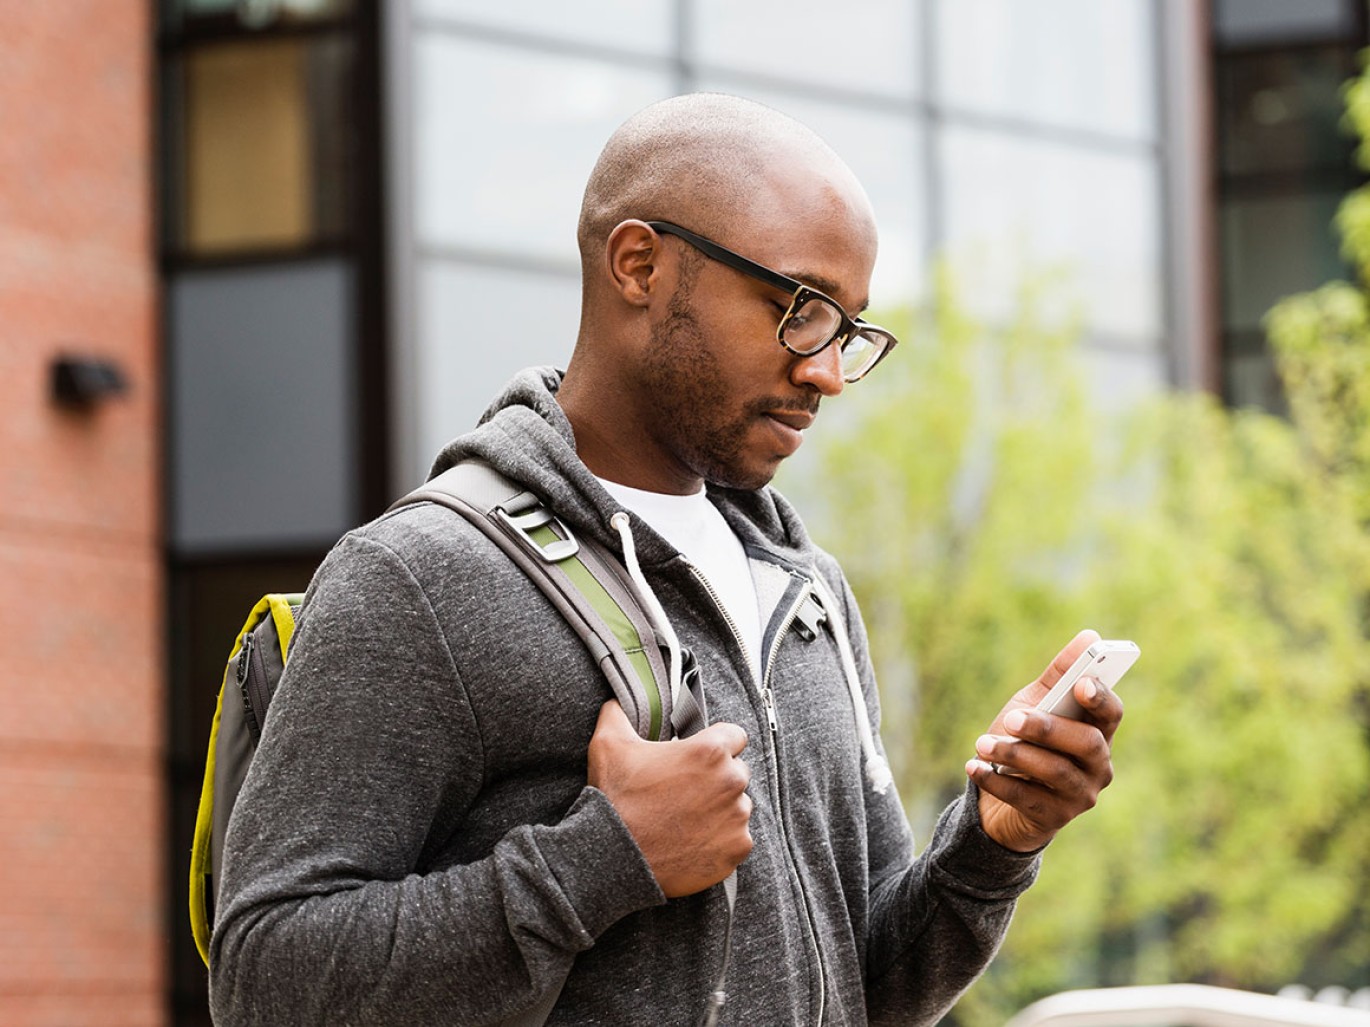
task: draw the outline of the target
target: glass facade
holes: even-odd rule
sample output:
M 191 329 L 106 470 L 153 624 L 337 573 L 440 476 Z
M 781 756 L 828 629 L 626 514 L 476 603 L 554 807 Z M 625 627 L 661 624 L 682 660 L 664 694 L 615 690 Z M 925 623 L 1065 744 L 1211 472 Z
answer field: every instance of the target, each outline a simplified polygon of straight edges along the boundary
M 303 591 L 316 564 L 342 533 L 385 508 L 387 451 L 380 187 L 378 24 L 376 6 L 356 0 L 166 0 L 161 2 L 158 45 L 161 121 L 158 139 L 163 317 L 168 668 L 167 767 L 171 1020 L 181 1026 L 208 1024 L 205 974 L 186 920 L 189 849 L 200 795 L 208 734 L 225 659 L 246 613 L 264 592 Z
M 1340 257 L 1340 242 L 1331 221 L 1341 199 L 1364 179 L 1353 161 L 1354 139 L 1341 129 L 1342 85 L 1357 72 L 1357 54 L 1370 38 L 1363 0 L 1319 0 L 1291 5 L 1270 0 L 1216 0 L 1212 18 L 1218 246 L 1220 252 L 1222 392 L 1227 403 L 1281 410 L 1283 401 L 1262 325 L 1263 316 L 1281 298 L 1352 274 Z
M 571 6 L 551 0 L 494 6 L 469 0 L 415 0 L 392 11 L 388 57 L 393 72 L 390 114 L 397 123 L 392 189 L 393 325 L 395 490 L 408 487 L 425 473 L 435 449 L 473 423 L 508 375 L 531 362 L 565 364 L 576 336 L 579 274 L 574 234 L 582 187 L 600 147 L 618 122 L 654 99 L 701 88 L 750 96 L 796 116 L 822 134 L 852 166 L 871 195 L 881 227 L 881 250 L 872 291 L 874 309 L 908 304 L 923 295 L 931 259 L 948 254 L 976 308 L 990 318 L 1004 314 L 1022 277 L 1044 267 L 1071 271 L 1071 303 L 1082 302 L 1099 375 L 1118 379 L 1115 395 L 1141 394 L 1166 382 L 1167 305 L 1161 220 L 1165 148 L 1159 111 L 1158 4 L 1151 0 L 1035 0 L 855 0 L 838 8 L 818 0 L 688 0 L 648 5 L 599 0 Z

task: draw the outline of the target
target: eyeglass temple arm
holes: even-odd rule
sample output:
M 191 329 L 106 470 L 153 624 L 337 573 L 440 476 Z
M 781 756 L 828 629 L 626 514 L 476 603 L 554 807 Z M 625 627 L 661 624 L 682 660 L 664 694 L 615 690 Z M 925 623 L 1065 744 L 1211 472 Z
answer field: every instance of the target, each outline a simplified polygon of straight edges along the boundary
M 780 289 L 791 293 L 806 287 L 803 283 L 774 271 L 707 239 L 669 222 L 651 221 L 646 224 L 657 232 L 675 235 L 701 251 L 711 258 Z

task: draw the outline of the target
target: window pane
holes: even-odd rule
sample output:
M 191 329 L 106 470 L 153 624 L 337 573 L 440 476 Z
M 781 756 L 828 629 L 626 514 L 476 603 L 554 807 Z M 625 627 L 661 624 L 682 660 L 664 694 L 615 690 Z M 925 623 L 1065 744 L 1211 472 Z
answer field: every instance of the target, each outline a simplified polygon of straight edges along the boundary
M 1355 28 L 1354 0 L 1215 0 L 1212 13 L 1214 37 L 1221 43 L 1228 45 L 1259 44 L 1269 42 L 1284 44 L 1302 40 L 1347 38 Z
M 180 554 L 327 546 L 354 523 L 357 515 L 357 458 L 351 274 L 340 261 L 263 269 L 183 272 L 169 282 L 169 337 L 172 341 L 172 541 Z
M 1154 158 L 1107 153 L 976 130 L 949 127 L 942 132 L 939 158 L 948 246 L 955 261 L 964 294 L 983 315 L 1003 316 L 1012 310 L 1025 277 L 1066 272 L 1066 289 L 1053 288 L 1050 293 L 1078 303 L 1089 329 L 1129 339 L 1152 340 L 1162 335 L 1159 181 Z
M 585 182 L 605 141 L 624 119 L 645 105 L 671 94 L 668 76 L 577 58 L 555 56 L 429 34 L 416 45 L 415 129 L 416 151 L 415 231 L 421 243 L 481 249 L 577 263 L 575 229 Z
M 1155 138 L 1157 131 L 1153 5 L 1145 0 L 1034 0 L 937 0 L 938 101 L 950 108 L 1032 121 L 1037 123 L 1145 139 Z
M 1241 351 L 1229 356 L 1224 361 L 1226 402 L 1234 407 L 1253 406 L 1272 412 L 1284 410 L 1286 405 L 1282 387 L 1272 355 L 1265 349 Z
M 187 53 L 182 64 L 184 145 L 178 243 L 188 251 L 203 254 L 257 248 L 292 248 L 339 237 L 346 228 L 348 99 L 352 49 L 346 41 L 283 39 L 207 46 Z
M 1122 413 L 1142 401 L 1156 397 L 1167 390 L 1166 364 L 1159 346 L 1129 350 L 1115 348 L 1089 347 L 1082 352 L 1083 379 L 1091 408 L 1099 414 L 1109 416 Z
M 619 47 L 636 53 L 663 56 L 673 53 L 673 5 L 669 3 L 643 3 L 638 0 L 576 0 L 575 4 L 560 0 L 521 0 L 517 3 L 491 3 L 487 0 L 413 0 L 414 15 L 457 24 L 466 23 L 494 27 L 600 46 Z
M 548 364 L 566 367 L 579 328 L 580 284 L 577 277 L 513 271 L 435 261 L 422 268 L 418 281 L 419 323 L 415 366 L 418 444 L 414 467 L 406 468 L 414 485 L 425 479 L 433 456 L 453 437 L 471 429 L 505 383 L 523 367 Z
M 1325 170 L 1340 175 L 1352 174 L 1353 139 L 1340 128 L 1344 106 L 1341 95 L 1342 84 L 1356 72 L 1356 58 L 1349 47 L 1337 46 L 1281 53 L 1272 52 L 1226 57 L 1216 63 L 1221 171 L 1229 174 L 1270 173 Z
M 914 96 L 919 90 L 919 41 L 922 0 L 851 0 L 838 6 L 824 0 L 696 0 L 691 28 L 692 57 L 711 71 L 730 71 L 833 86 L 857 92 Z
M 794 117 L 818 133 L 852 169 L 865 188 L 875 210 L 879 239 L 879 253 L 871 285 L 871 307 L 887 309 L 910 302 L 922 292 L 925 228 L 922 181 L 924 134 L 920 124 L 909 117 L 881 113 L 851 105 L 827 103 L 748 88 L 724 77 L 703 82 L 702 88 L 734 93 L 765 103 Z
M 1348 272 L 1339 255 L 1339 245 L 1332 221 L 1342 194 L 1325 192 L 1267 199 L 1227 200 L 1221 209 L 1225 324 L 1230 329 L 1256 329 L 1269 308 L 1283 296 L 1318 286 L 1334 278 L 1347 278 Z

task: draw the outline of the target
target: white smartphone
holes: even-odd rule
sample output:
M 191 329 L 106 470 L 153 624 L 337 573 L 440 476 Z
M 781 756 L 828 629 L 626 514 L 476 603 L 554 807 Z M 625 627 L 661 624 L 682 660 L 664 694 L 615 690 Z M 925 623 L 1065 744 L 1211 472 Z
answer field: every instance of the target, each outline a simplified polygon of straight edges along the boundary
M 1123 640 L 1101 640 L 1088 647 L 1062 676 L 1058 682 L 1037 705 L 1037 709 L 1079 721 L 1086 715 L 1074 697 L 1073 687 L 1081 677 L 1090 677 L 1110 688 L 1114 688 L 1140 655 L 1140 649 L 1134 642 Z

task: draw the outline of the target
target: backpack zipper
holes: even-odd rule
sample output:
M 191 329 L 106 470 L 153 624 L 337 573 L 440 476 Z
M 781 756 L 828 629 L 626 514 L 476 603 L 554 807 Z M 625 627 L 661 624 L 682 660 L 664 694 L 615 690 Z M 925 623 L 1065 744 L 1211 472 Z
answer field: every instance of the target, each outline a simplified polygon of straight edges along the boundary
M 260 679 L 263 672 L 260 666 L 260 658 L 256 651 L 256 639 L 254 633 L 250 632 L 245 635 L 239 654 L 236 675 L 243 703 L 246 723 L 254 746 L 261 741 L 261 720 L 256 709 L 262 697 L 253 695 L 260 692 Z M 254 698 L 259 702 L 254 704 Z
M 791 570 L 791 575 L 803 582 L 797 600 L 792 603 L 773 640 L 757 686 L 770 730 L 770 744 L 765 747 L 771 774 L 777 813 L 777 822 L 799 886 L 807 930 L 817 964 L 819 992 L 817 1023 L 822 1023 L 826 1004 L 825 966 L 809 897 L 800 874 L 788 828 L 779 770 L 779 721 L 774 701 L 774 695 L 769 685 L 771 669 L 779 647 L 813 588 L 812 582 L 803 575 Z M 734 620 L 716 591 L 700 570 L 687 560 L 686 564 L 719 610 L 743 655 L 750 675 L 751 663 L 748 649 Z

